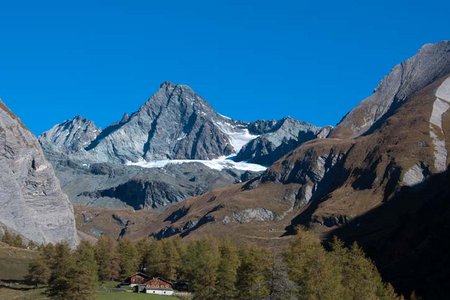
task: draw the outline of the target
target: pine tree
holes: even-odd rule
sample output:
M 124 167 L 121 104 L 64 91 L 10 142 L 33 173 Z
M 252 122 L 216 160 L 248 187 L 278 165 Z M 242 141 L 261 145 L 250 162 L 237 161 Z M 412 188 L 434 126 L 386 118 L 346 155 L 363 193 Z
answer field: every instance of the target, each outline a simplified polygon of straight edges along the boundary
M 240 262 L 239 258 L 238 251 L 233 243 L 228 240 L 224 240 L 221 244 L 219 248 L 220 254 L 220 259 L 217 271 L 216 288 L 215 297 L 218 299 L 222 299 L 226 300 L 235 298 L 237 294 L 236 284 L 237 280 L 237 272 Z

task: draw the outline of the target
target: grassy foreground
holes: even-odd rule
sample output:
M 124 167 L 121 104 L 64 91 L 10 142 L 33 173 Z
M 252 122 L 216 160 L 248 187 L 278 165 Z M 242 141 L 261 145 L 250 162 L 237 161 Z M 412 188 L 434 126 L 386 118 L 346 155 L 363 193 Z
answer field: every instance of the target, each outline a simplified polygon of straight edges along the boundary
M 147 294 L 129 293 L 124 293 L 104 292 L 101 292 L 97 293 L 97 300 L 138 300 L 142 299 L 159 300 L 176 300 L 180 298 L 178 298 L 170 296 L 163 296 Z
M 17 300 L 47 300 L 50 299 L 44 295 L 45 288 L 41 288 L 35 289 L 34 287 L 25 285 L 14 285 L 6 286 L 2 285 L 4 286 L 0 286 L 0 299 Z M 140 294 L 128 292 L 108 292 L 102 291 L 97 293 L 96 300 L 138 300 L 142 299 L 157 300 L 176 300 L 180 298 L 170 296 L 163 296 L 147 294 Z
M 6 286 L 2 285 L 0 288 L 0 299 L 17 300 L 46 300 L 48 299 L 44 294 L 45 289 L 42 288 L 36 289 L 33 287 L 22 285 L 16 285 Z
M 3 243 L 0 243 L 0 280 L 23 280 L 28 271 L 28 266 L 32 259 L 36 257 L 39 254 L 35 251 L 11 247 Z

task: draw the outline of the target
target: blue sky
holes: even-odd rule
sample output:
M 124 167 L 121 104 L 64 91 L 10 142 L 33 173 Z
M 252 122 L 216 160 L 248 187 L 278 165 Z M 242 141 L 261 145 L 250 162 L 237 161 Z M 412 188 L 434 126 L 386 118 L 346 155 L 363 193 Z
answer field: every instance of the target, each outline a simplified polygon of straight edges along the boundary
M 422 44 L 450 38 L 450 1 L 355 1 L 240 1 L 132 1 L 0 1 L 0 97 L 17 114 L 34 133 L 38 134 L 55 124 L 79 114 L 89 118 L 102 127 L 121 118 L 123 113 L 136 111 L 165 80 L 189 85 L 207 100 L 221 113 L 241 120 L 277 119 L 287 115 L 320 125 L 336 124 L 344 114 L 371 93 L 381 79 L 396 64 L 414 54 Z

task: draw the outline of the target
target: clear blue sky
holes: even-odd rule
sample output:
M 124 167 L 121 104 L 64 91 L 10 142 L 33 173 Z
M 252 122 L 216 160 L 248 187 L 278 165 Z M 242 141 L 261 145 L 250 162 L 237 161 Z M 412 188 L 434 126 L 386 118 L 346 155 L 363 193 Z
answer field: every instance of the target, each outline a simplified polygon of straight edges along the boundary
M 320 125 L 336 124 L 344 114 L 372 92 L 382 77 L 396 64 L 414 54 L 422 44 L 450 38 L 450 1 L 373 1 L 369 4 L 364 1 L 245 1 L 241 0 L 219 1 L 152 1 L 148 0 L 136 1 L 0 1 L 0 98 L 17 113 L 32 131 L 38 134 L 59 122 L 79 114 L 89 118 L 102 127 L 121 118 L 124 112 L 133 112 L 166 80 L 190 85 L 206 99 L 221 113 L 237 119 L 247 120 L 280 118 L 287 115 Z

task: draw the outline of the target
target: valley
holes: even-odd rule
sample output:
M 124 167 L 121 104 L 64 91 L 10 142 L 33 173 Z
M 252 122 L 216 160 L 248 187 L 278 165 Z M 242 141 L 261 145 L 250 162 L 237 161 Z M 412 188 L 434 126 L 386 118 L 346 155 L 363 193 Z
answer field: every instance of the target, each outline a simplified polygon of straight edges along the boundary
M 306 273 L 311 263 L 285 259 L 298 239 L 305 239 L 328 258 L 314 256 L 313 260 L 340 271 L 336 257 L 348 251 L 362 254 L 350 245 L 355 241 L 373 260 L 384 281 L 392 284 L 398 294 L 410 296 L 414 291 L 428 299 L 440 299 L 448 293 L 449 263 L 445 257 L 448 249 L 449 179 L 448 173 L 450 138 L 450 41 L 421 46 L 416 55 L 397 65 L 382 80 L 373 93 L 343 117 L 336 126 L 317 126 L 288 117 L 277 120 L 238 121 L 220 114 L 203 98 L 187 85 L 164 81 L 153 95 L 136 111 L 102 129 L 86 118 L 78 116 L 55 125 L 38 137 L 34 136 L 16 115 L 0 101 L 0 161 L 2 175 L 0 179 L 0 236 L 11 232 L 37 244 L 67 242 L 65 251 L 79 257 L 81 262 L 94 252 L 90 247 L 106 237 L 117 243 L 138 243 L 130 247 L 140 247 L 142 243 L 184 243 L 191 246 L 175 246 L 177 261 L 182 257 L 198 263 L 196 255 L 202 251 L 217 254 L 212 265 L 230 253 L 217 250 L 224 241 L 233 241 L 243 262 L 252 258 L 245 247 L 261 248 L 287 264 L 305 263 Z M 37 251 L 0 245 L 0 280 L 22 280 L 28 271 L 28 266 L 37 256 Z M 176 267 L 176 274 L 156 273 L 171 276 L 174 283 L 179 284 L 182 271 L 191 292 L 201 296 L 203 291 L 180 265 Z M 147 262 L 148 257 L 139 253 L 140 262 L 130 269 L 120 266 L 121 272 L 135 272 Z M 291 269 L 282 273 L 300 282 L 306 280 Z M 336 235 L 347 247 L 333 254 Z M 108 295 L 98 294 L 97 299 L 114 299 Z M 377 285 L 391 290 L 376 278 Z M 170 267 L 168 262 L 162 259 L 158 263 Z M 215 294 L 209 290 L 205 299 Z M 54 261 L 46 257 L 49 265 Z

